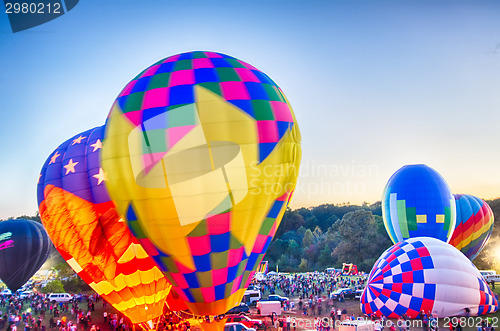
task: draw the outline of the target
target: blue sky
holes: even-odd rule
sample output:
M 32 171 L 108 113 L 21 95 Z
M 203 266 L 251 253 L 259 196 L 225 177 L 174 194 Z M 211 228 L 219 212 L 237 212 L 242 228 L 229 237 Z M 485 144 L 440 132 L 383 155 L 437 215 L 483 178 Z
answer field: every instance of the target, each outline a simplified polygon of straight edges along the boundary
M 424 163 L 434 168 L 444 176 L 453 192 L 471 194 L 484 198 L 500 197 L 500 155 L 497 151 L 500 140 L 500 96 L 500 1 L 427 0 L 371 1 L 280 1 L 241 0 L 209 1 L 116 0 L 98 1 L 82 0 L 72 11 L 50 22 L 23 32 L 12 33 L 5 13 L 0 13 L 0 102 L 1 116 L 0 147 L 2 151 L 0 162 L 0 218 L 34 213 L 36 209 L 36 183 L 41 166 L 50 153 L 62 142 L 75 134 L 103 123 L 115 97 L 128 81 L 144 68 L 164 57 L 191 50 L 210 50 L 225 53 L 250 63 L 271 76 L 283 90 L 293 106 L 303 137 L 303 165 L 292 207 L 309 206 L 325 203 L 378 201 L 390 175 L 405 164 Z

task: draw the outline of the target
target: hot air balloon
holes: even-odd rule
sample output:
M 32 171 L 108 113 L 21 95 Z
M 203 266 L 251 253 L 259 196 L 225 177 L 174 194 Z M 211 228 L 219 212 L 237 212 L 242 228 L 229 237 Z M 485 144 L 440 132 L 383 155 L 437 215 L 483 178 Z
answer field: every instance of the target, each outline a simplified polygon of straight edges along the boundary
M 455 200 L 448 185 L 438 172 L 428 166 L 421 164 L 417 165 L 407 165 L 402 167 L 391 176 L 384 190 L 382 198 L 382 208 L 384 224 L 393 244 L 412 237 L 433 237 L 448 242 L 455 227 L 456 216 L 455 211 Z
M 103 127 L 98 127 L 79 134 L 61 144 L 49 157 L 42 169 L 38 185 L 39 210 L 44 225 L 53 243 L 67 263 L 77 272 L 79 276 L 107 301 L 129 318 L 134 323 L 149 323 L 145 328 L 151 327 L 155 321 L 163 312 L 164 305 L 170 286 L 154 261 L 145 251 L 118 214 L 105 188 L 106 174 L 100 165 L 99 156 L 102 147 Z
M 457 217 L 456 226 L 449 243 L 458 249 L 468 257 L 472 261 L 476 257 L 486 244 L 492 233 L 494 221 L 494 216 L 492 211 L 488 204 L 479 198 L 469 195 L 454 194 L 456 202 L 456 213 Z
M 102 156 L 102 164 L 109 177 L 106 185 L 119 213 L 125 216 L 128 226 L 155 260 L 192 313 L 199 315 L 221 315 L 239 303 L 276 231 L 295 187 L 301 155 L 300 133 L 291 108 L 282 91 L 267 75 L 245 62 L 220 53 L 196 51 L 177 55 L 164 59 L 147 68 L 126 85 L 115 101 L 108 117 Z
M 499 307 L 499 302 L 477 269 L 462 253 L 452 246 L 437 239 L 429 237 L 417 237 L 401 241 L 384 252 L 375 264 L 369 276 L 366 287 L 361 297 L 361 308 L 364 314 L 370 314 L 383 315 L 390 318 L 397 318 L 405 314 L 412 318 L 416 318 L 420 311 L 430 312 L 436 317 L 444 317 L 466 315 L 464 308 L 469 308 L 471 316 L 481 315 L 497 311 Z
M 45 230 L 41 224 L 32 220 L 21 219 L 0 221 L 0 278 L 12 292 L 16 291 L 30 279 L 40 268 L 44 263 L 50 254 L 51 246 L 50 240 Z

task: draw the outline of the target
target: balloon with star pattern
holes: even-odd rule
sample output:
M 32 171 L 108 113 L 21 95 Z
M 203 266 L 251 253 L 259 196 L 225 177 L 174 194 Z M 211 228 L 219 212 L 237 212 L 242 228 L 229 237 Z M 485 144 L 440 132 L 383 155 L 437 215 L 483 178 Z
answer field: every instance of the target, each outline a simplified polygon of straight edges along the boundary
M 154 322 L 163 312 L 164 305 L 170 286 L 152 258 L 148 255 L 130 231 L 117 212 L 114 204 L 110 199 L 105 186 L 106 176 L 100 164 L 99 155 L 101 151 L 104 131 L 103 127 L 97 127 L 77 135 L 61 144 L 48 158 L 42 169 L 38 185 L 38 200 L 41 219 L 53 243 L 67 263 L 99 294 L 134 323 Z
M 301 155 L 300 134 L 292 109 L 280 88 L 264 73 L 247 63 L 227 55 L 213 52 L 196 51 L 175 55 L 161 60 L 147 68 L 125 86 L 114 103 L 108 117 L 102 156 L 102 165 L 109 178 L 106 185 L 119 213 L 125 217 L 129 227 L 160 267 L 180 297 L 195 315 L 216 315 L 224 313 L 240 302 L 279 225 L 296 184 Z

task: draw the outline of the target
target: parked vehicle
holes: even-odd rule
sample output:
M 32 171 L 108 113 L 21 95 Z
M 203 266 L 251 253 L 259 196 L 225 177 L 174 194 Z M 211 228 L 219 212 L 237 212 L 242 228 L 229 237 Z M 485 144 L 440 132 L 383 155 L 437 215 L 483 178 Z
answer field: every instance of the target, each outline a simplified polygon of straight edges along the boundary
M 341 297 L 341 294 L 343 294 L 344 299 L 351 298 L 349 299 L 354 299 L 355 297 L 355 292 L 353 289 L 349 288 L 342 288 L 330 294 L 330 297 L 331 299 L 339 301 Z
M 261 286 L 257 284 L 250 284 L 247 289 L 248 290 L 260 290 L 261 288 Z
M 355 293 L 355 297 L 353 298 L 357 299 L 360 299 L 364 290 L 356 290 Z
M 248 314 L 250 311 L 250 309 L 248 305 L 244 303 L 240 303 L 240 305 L 238 306 L 236 306 L 229 310 L 226 314 Z
M 257 302 L 257 310 L 259 315 L 264 316 L 269 316 L 273 314 L 274 313 L 277 315 L 281 315 L 281 302 L 279 301 L 261 301 Z
M 254 305 L 258 301 L 261 299 L 261 292 L 258 290 L 246 290 L 244 294 L 243 301 L 244 302 L 248 305 Z
M 49 295 L 48 293 L 47 299 L 51 302 L 71 302 L 73 298 L 70 294 L 66 293 L 50 293 Z
M 250 328 L 241 323 L 226 323 L 225 328 L 224 326 L 224 331 L 257 331 L 253 328 Z
M 18 294 L 19 298 L 21 299 L 25 299 L 29 297 L 29 296 L 33 294 L 33 291 L 20 291 Z
M 267 301 L 279 301 L 283 303 L 285 302 L 289 302 L 289 298 L 287 297 L 282 296 L 274 294 L 271 294 L 267 299 Z
M 494 270 L 479 270 L 480 274 L 484 277 L 488 275 L 495 275 L 496 273 L 496 271 Z
M 498 282 L 500 282 L 500 275 L 495 272 L 497 271 L 491 270 L 480 270 L 480 273 L 483 277 L 487 283 Z
M 262 321 L 257 319 L 252 319 L 247 316 L 243 315 L 234 315 L 230 316 L 227 316 L 227 318 L 226 322 L 229 323 L 241 323 L 247 326 L 248 327 L 257 329 L 262 327 L 263 325 Z

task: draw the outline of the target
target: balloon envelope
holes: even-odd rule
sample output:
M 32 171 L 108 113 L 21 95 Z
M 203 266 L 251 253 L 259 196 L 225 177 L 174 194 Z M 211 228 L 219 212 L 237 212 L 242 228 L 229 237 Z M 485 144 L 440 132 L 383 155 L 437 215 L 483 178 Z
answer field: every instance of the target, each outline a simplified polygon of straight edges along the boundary
M 464 308 L 469 308 L 472 316 L 480 315 L 494 312 L 498 310 L 498 301 L 477 269 L 462 253 L 452 246 L 437 239 L 428 237 L 417 237 L 408 239 L 398 243 L 384 252 L 375 264 L 369 276 L 366 287 L 361 298 L 361 308 L 364 314 L 376 314 L 396 319 L 406 313 L 410 318 L 416 318 L 420 311 L 431 312 L 436 317 L 444 317 L 465 315 Z
M 282 91 L 268 76 L 247 63 L 223 54 L 211 52 L 189 52 L 164 59 L 144 70 L 125 87 L 116 100 L 108 117 L 103 155 L 103 166 L 110 179 L 106 184 L 119 212 L 125 215 L 129 226 L 172 283 L 176 291 L 193 313 L 203 315 L 216 315 L 224 313 L 239 303 L 279 224 L 295 186 L 301 154 L 299 130 L 291 108 Z
M 456 211 L 457 219 L 455 229 L 450 240 L 450 244 L 457 248 L 472 261 L 480 252 L 484 248 L 492 233 L 494 222 L 494 215 L 489 205 L 484 201 L 479 198 L 469 195 L 454 194 L 456 202 Z
M 12 292 L 16 291 L 23 285 L 39 270 L 50 254 L 51 246 L 50 240 L 45 230 L 41 224 L 32 220 L 20 219 L 15 220 L 0 221 L 0 278 Z
M 393 244 L 409 238 L 425 236 L 432 237 L 448 242 L 455 227 L 456 216 L 455 211 L 455 200 L 448 185 L 438 172 L 424 164 L 408 165 L 402 167 L 391 176 L 384 190 L 382 198 L 382 208 L 384 224 Z
M 116 211 L 114 203 L 110 199 L 104 184 L 106 176 L 100 165 L 99 154 L 102 147 L 103 127 L 98 127 L 79 134 L 61 144 L 49 157 L 42 169 L 38 186 L 38 197 L 40 214 L 44 225 L 56 247 L 66 261 L 96 292 L 135 323 L 147 322 L 160 316 L 163 312 L 164 303 L 170 287 L 164 276 L 130 231 Z

